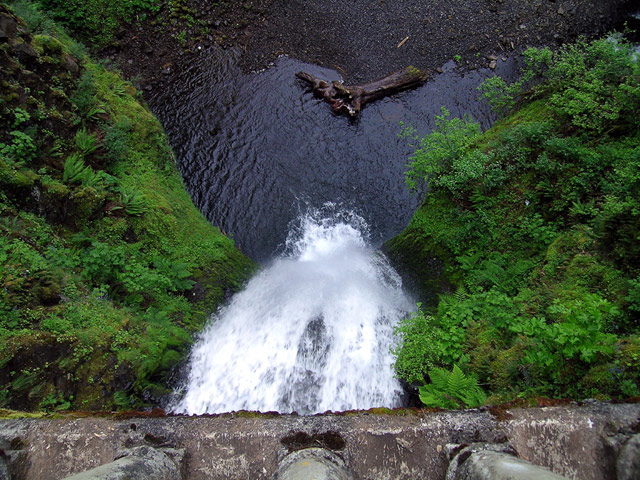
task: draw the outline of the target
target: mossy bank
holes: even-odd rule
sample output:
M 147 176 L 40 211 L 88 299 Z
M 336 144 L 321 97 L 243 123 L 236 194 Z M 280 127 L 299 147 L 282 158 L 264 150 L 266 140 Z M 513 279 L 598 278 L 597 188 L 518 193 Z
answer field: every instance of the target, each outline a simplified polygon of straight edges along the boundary
M 406 231 L 386 245 L 393 256 L 414 272 L 421 289 L 439 292 L 439 302 L 425 302 L 419 312 L 400 326 L 398 333 L 404 341 L 396 367 L 401 377 L 417 386 L 441 376 L 437 367 L 460 368 L 475 377 L 493 402 L 540 396 L 581 399 L 593 397 L 604 399 L 633 397 L 640 395 L 640 121 L 640 65 L 636 50 L 619 35 L 591 42 L 580 41 L 554 52 L 547 49 L 525 51 L 526 66 L 521 79 L 511 85 L 494 76 L 481 88 L 496 109 L 512 113 L 483 134 L 470 118 L 454 119 L 445 111 L 438 118 L 436 131 L 417 141 L 407 178 L 410 187 L 428 183 L 427 197 Z M 421 398 L 428 399 L 429 388 L 421 388 Z
M 9 7 L 0 5 L 0 293 L 0 406 L 25 409 L 103 409 L 142 407 L 146 402 L 157 404 L 167 391 L 167 377 L 172 368 L 185 357 L 193 337 L 213 311 L 250 276 L 256 265 L 236 249 L 232 240 L 210 225 L 192 204 L 174 164 L 174 159 L 160 124 L 142 103 L 138 90 L 118 74 L 89 59 L 83 49 L 47 18 L 26 3 L 16 5 L 29 20 L 29 26 L 15 16 Z

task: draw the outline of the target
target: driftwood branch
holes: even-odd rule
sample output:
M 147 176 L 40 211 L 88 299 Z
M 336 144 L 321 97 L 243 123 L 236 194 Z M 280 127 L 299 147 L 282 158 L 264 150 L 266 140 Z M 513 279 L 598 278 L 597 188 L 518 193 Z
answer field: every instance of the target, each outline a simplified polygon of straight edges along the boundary
M 316 96 L 323 98 L 328 102 L 336 113 L 344 112 L 352 117 L 356 116 L 364 105 L 373 101 L 409 88 L 419 86 L 427 80 L 427 73 L 414 67 L 410 66 L 378 80 L 362 85 L 348 86 L 339 81 L 328 82 L 305 72 L 296 72 L 296 77 L 308 83 Z

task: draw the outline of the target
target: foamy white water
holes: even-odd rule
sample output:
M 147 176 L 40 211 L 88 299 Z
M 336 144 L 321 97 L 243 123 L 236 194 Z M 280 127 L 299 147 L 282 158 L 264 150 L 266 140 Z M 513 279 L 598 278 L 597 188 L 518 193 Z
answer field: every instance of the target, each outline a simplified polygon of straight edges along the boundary
M 390 349 L 393 341 L 393 327 L 413 306 L 402 290 L 401 280 L 384 255 L 369 248 L 366 243 L 362 220 L 354 215 L 341 219 L 303 217 L 300 227 L 287 241 L 287 253 L 256 275 L 210 323 L 193 349 L 184 397 L 174 408 L 175 412 L 194 414 L 227 412 L 241 410 L 311 413 L 399 405 L 402 390 L 393 372 Z

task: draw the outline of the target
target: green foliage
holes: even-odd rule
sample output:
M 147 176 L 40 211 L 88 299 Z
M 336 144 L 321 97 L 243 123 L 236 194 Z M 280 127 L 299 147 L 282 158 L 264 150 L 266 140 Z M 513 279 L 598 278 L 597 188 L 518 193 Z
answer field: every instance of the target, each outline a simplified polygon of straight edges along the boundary
M 547 81 L 543 90 L 550 93 L 550 102 L 556 112 L 567 117 L 573 126 L 598 132 L 614 126 L 638 125 L 637 111 L 640 104 L 640 66 L 634 46 L 621 38 L 614 39 L 610 37 L 589 43 L 585 40 L 563 46 L 556 56 L 545 76 Z
M 548 49 L 539 50 L 531 48 L 525 52 L 526 65 L 519 80 L 508 85 L 501 77 L 491 77 L 480 88 L 484 96 L 494 108 L 504 114 L 513 108 L 516 98 L 537 77 L 545 80 L 535 88 L 536 94 L 546 96 L 553 113 L 576 128 L 599 133 L 611 128 L 638 126 L 637 111 L 640 104 L 640 66 L 634 46 L 620 36 L 588 42 L 584 38 L 573 44 L 567 44 L 558 51 L 553 53 Z
M 39 409 L 46 411 L 57 411 L 68 410 L 71 406 L 71 402 L 73 399 L 73 395 L 67 400 L 60 394 L 50 393 L 40 402 Z
M 437 367 L 428 371 L 432 383 L 419 387 L 419 394 L 421 402 L 428 407 L 437 408 L 454 409 L 464 407 L 477 407 L 482 405 L 486 402 L 486 397 L 482 389 L 478 386 L 477 379 L 471 376 L 466 376 L 458 366 L 454 365 L 452 372 Z
M 93 134 L 89 132 L 84 128 L 80 128 L 76 133 L 75 138 L 75 143 L 76 147 L 81 154 L 86 156 L 94 152 L 98 147 L 97 137 Z
M 406 175 L 406 181 L 409 188 L 416 189 L 422 182 L 426 182 L 433 177 L 437 177 L 449 168 L 452 163 L 456 164 L 457 169 L 472 177 L 477 175 L 477 161 L 461 161 L 470 146 L 478 137 L 480 133 L 480 126 L 468 117 L 461 119 L 449 119 L 450 115 L 446 108 L 442 107 L 442 115 L 435 117 L 436 128 L 431 134 L 420 139 L 418 147 L 409 164 L 409 169 Z M 414 132 L 410 127 L 405 129 L 401 135 L 406 138 L 414 138 Z
M 140 216 L 144 214 L 147 208 L 147 201 L 144 195 L 138 191 L 132 188 L 122 187 L 119 188 L 121 199 L 127 213 L 134 216 Z
M 407 175 L 410 188 L 428 187 L 427 197 L 406 231 L 389 246 L 407 250 L 402 253 L 432 264 L 435 256 L 444 264 L 440 271 L 424 270 L 441 292 L 457 291 L 439 296 L 438 306 L 427 314 L 422 310 L 400 324 L 397 332 L 403 342 L 395 349 L 398 376 L 416 383 L 435 367 L 461 365 L 491 388 L 493 397 L 501 401 L 532 395 L 609 398 L 631 394 L 639 388 L 640 364 L 627 360 L 640 328 L 640 174 L 640 132 L 636 112 L 640 110 L 638 62 L 625 41 L 605 39 L 589 43 L 582 41 L 553 53 L 548 50 L 528 50 L 524 76 L 511 86 L 495 78 L 483 87 L 498 107 L 511 108 L 517 101 L 535 98 L 481 136 L 471 119 L 450 119 L 447 112 L 437 118 L 437 128 L 418 143 Z
M 7 157 L 15 162 L 20 162 L 29 163 L 35 158 L 37 151 L 36 145 L 32 137 L 26 133 L 21 131 L 13 131 L 9 133 L 13 141 L 9 144 L 0 143 L 0 156 L 4 156 Z
M 607 333 L 607 329 L 620 314 L 616 307 L 606 300 L 594 294 L 587 294 L 582 299 L 565 302 L 556 299 L 547 310 L 550 317 L 557 320 L 549 324 L 542 318 L 534 317 L 525 319 L 520 323 L 508 326 L 511 331 L 529 336 L 534 340 L 535 347 L 527 353 L 524 360 L 539 367 L 547 369 L 551 375 L 559 371 L 567 360 L 578 358 L 582 361 L 588 363 L 595 361 L 598 355 L 611 355 L 613 351 L 613 346 L 617 338 L 614 334 Z
M 437 332 L 434 324 L 433 317 L 426 315 L 421 309 L 421 304 L 418 304 L 418 311 L 407 319 L 402 320 L 394 330 L 395 335 L 399 337 L 401 344 L 393 349 L 396 359 L 394 367 L 398 377 L 412 384 L 424 382 L 429 370 L 442 362 L 442 353 L 436 344 L 437 339 L 443 336 L 441 332 Z
M 530 86 L 534 80 L 540 78 L 543 73 L 548 67 L 553 55 L 551 50 L 548 48 L 539 49 L 535 48 L 529 48 L 523 52 L 524 61 L 525 65 L 522 69 L 520 78 L 512 83 L 508 84 L 499 76 L 490 77 L 481 84 L 479 88 L 483 97 L 487 100 L 494 110 L 505 116 L 516 104 L 517 97 L 521 95 L 524 89 Z
M 63 1 L 59 0 L 38 0 L 39 5 L 48 12 L 56 20 L 67 26 L 75 33 L 98 47 L 105 46 L 122 23 L 132 21 L 139 12 L 147 11 L 156 12 L 161 8 L 162 4 L 159 0 L 119 0 L 115 1 L 99 0 L 82 1 L 78 0 Z
M 90 167 L 86 166 L 82 156 L 76 153 L 74 153 L 65 159 L 63 174 L 63 181 L 66 183 L 84 183 L 93 178 L 95 174 Z
M 29 85 L 14 85 L 31 93 L 36 102 L 5 111 L 2 115 L 11 132 L 3 133 L 0 160 L 0 357 L 0 374 L 9 379 L 0 399 L 4 406 L 37 409 L 79 408 L 84 409 L 142 408 L 152 395 L 162 392 L 169 370 L 185 356 L 193 336 L 224 299 L 226 290 L 239 288 L 253 269 L 253 264 L 198 212 L 184 188 L 160 124 L 136 98 L 135 89 L 115 73 L 85 58 L 80 63 L 80 79 L 61 71 L 60 63 L 47 61 L 44 56 L 73 54 L 74 44 L 46 17 L 25 2 L 18 2 L 40 34 L 32 45 L 42 65 L 29 79 Z M 58 96 L 52 101 L 48 91 L 34 91 L 33 84 L 54 85 Z M 188 301 L 184 293 L 197 284 L 202 295 Z M 125 5 L 130 9 L 151 7 L 157 3 L 134 1 Z M 90 2 L 84 6 L 92 9 L 98 4 Z M 55 389 L 64 383 L 65 393 Z
M 29 121 L 31 117 L 29 113 L 25 110 L 19 107 L 18 107 L 13 111 L 15 119 L 13 123 L 13 128 L 16 128 L 22 124 L 27 122 Z

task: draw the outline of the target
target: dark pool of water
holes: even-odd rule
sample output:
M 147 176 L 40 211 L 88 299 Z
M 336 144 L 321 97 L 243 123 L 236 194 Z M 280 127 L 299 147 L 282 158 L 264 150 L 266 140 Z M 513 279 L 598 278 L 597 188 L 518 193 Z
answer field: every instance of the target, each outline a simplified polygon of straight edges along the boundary
M 412 124 L 421 135 L 432 130 L 434 117 L 444 105 L 456 116 L 470 114 L 487 127 L 494 118 L 486 104 L 478 101 L 477 85 L 493 71 L 481 70 L 462 75 L 456 72 L 452 61 L 444 67 L 444 72 L 420 88 L 402 93 L 366 106 L 357 121 L 334 115 L 327 104 L 315 98 L 294 75 L 300 69 L 329 80 L 341 78 L 337 72 L 284 57 L 266 71 L 244 75 L 236 65 L 237 53 L 214 54 L 205 62 L 181 73 L 162 96 L 152 99 L 152 108 L 162 121 L 176 154 L 185 183 L 197 206 L 211 222 L 233 237 L 240 249 L 258 261 L 266 261 L 281 249 L 291 223 L 304 211 L 332 202 L 355 211 L 369 223 L 372 244 L 376 247 L 404 229 L 421 200 L 420 195 L 412 194 L 405 187 L 404 172 L 413 148 L 397 136 L 401 130 L 400 123 Z M 511 76 L 515 68 L 512 62 L 499 62 L 497 73 Z

